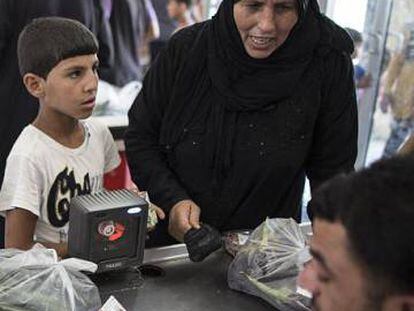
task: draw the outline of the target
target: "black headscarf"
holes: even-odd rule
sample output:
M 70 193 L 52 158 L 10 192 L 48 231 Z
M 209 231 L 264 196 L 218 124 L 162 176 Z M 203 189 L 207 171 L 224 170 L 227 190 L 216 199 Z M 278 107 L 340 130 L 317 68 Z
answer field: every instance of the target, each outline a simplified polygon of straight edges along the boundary
M 236 117 L 236 112 L 243 111 L 258 111 L 268 109 L 284 99 L 291 97 L 298 85 L 303 74 L 313 58 L 320 39 L 320 20 L 321 16 L 316 0 L 298 0 L 299 8 L 299 18 L 285 42 L 268 57 L 264 59 L 255 59 L 249 56 L 246 52 L 234 20 L 233 11 L 234 0 L 224 0 L 221 4 L 217 13 L 211 20 L 205 23 L 199 33 L 177 75 L 175 86 L 163 118 L 159 144 L 174 147 L 182 138 L 185 133 L 185 128 L 192 120 L 196 112 L 207 112 L 210 107 L 212 115 L 214 136 L 211 148 L 214 161 L 215 175 L 219 181 L 223 179 L 222 174 L 230 164 Z M 234 123 L 224 127 L 224 117 L 227 113 L 226 122 Z

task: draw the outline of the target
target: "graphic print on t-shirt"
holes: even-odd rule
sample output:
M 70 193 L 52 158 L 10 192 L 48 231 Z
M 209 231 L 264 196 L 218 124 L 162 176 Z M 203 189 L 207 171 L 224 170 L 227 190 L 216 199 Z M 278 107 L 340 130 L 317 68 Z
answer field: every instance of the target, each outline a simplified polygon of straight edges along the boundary
M 63 227 L 69 221 L 69 206 L 71 198 L 78 195 L 91 194 L 91 185 L 89 173 L 86 173 L 83 179 L 83 184 L 76 183 L 75 175 L 73 170 L 69 172 L 69 170 L 66 166 L 56 177 L 53 183 L 48 196 L 47 207 L 48 219 L 51 225 L 55 227 Z

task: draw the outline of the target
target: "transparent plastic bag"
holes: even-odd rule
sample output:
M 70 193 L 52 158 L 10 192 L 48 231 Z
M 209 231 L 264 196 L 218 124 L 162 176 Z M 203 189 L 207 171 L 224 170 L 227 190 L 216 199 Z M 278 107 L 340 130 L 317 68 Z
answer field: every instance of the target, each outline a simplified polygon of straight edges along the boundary
M 99 309 L 101 305 L 99 293 L 97 288 L 87 276 L 73 268 L 73 261 L 65 264 L 65 261 L 58 262 L 56 253 L 53 249 L 37 248 L 33 248 L 27 251 L 23 251 L 15 249 L 6 249 L 0 250 L 0 310 L 23 310 L 27 311 L 32 310 L 53 311 L 57 310 L 80 311 L 95 311 Z
M 267 220 L 254 230 L 245 244 L 241 247 L 233 261 L 229 266 L 228 275 L 228 284 L 230 288 L 263 298 L 281 311 L 296 310 L 310 310 L 310 299 L 297 292 L 297 287 L 296 283 L 299 272 L 305 262 L 311 258 L 302 233 L 298 224 L 292 219 L 265 219 Z

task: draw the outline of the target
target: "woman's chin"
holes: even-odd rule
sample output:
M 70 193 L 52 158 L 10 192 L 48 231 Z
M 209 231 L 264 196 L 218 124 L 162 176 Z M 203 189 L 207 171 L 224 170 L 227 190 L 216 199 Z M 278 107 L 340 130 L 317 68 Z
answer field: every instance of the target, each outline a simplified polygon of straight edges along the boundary
M 249 44 L 245 44 L 245 49 L 248 55 L 253 58 L 258 59 L 263 59 L 269 57 L 276 49 L 277 48 L 273 45 L 265 47 L 259 46 L 254 46 Z

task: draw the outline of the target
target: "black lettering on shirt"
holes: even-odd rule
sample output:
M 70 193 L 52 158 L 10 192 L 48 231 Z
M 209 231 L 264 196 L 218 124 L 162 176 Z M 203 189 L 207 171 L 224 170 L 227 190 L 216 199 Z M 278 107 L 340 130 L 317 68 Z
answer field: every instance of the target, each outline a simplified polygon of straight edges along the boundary
M 47 213 L 50 224 L 55 227 L 63 227 L 69 221 L 69 206 L 71 198 L 78 195 L 91 194 L 91 186 L 89 173 L 85 174 L 83 181 L 83 185 L 76 183 L 74 172 L 73 170 L 69 172 L 69 170 L 66 166 L 63 171 L 58 174 L 49 192 L 47 203 Z

